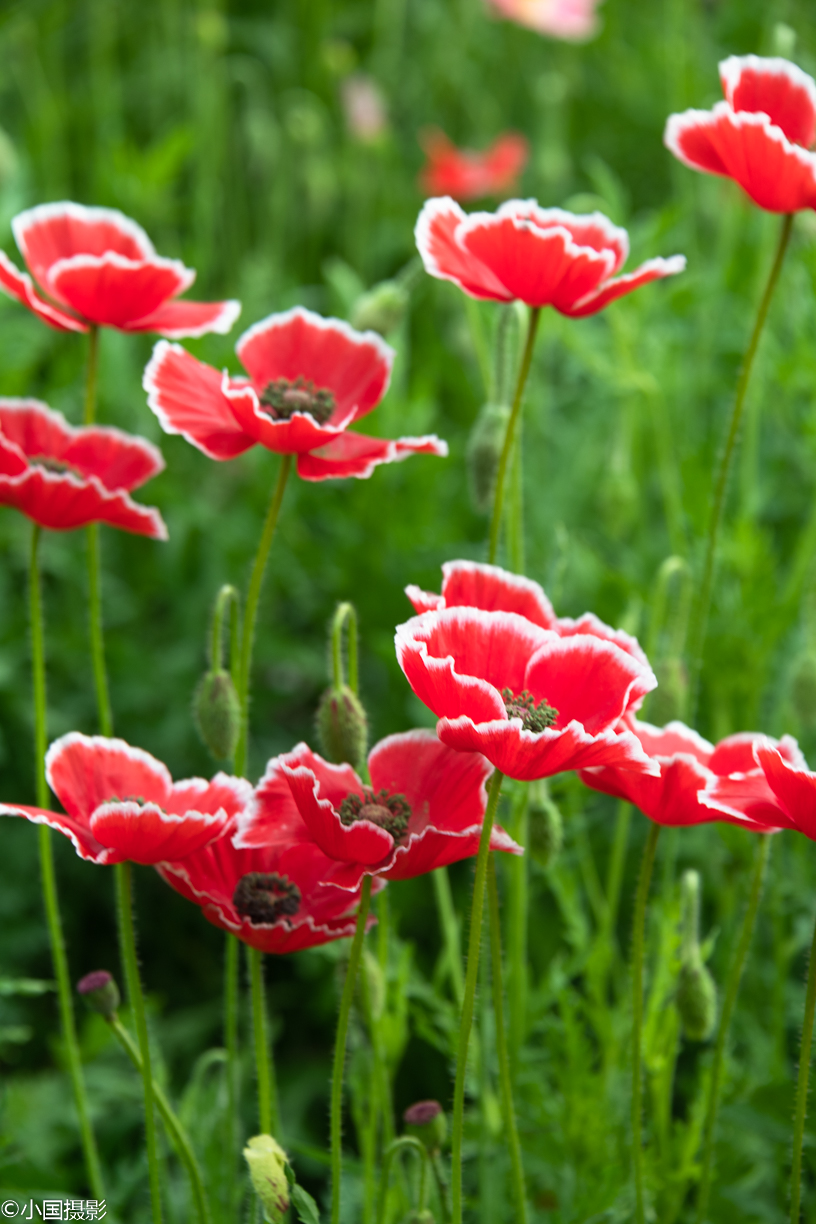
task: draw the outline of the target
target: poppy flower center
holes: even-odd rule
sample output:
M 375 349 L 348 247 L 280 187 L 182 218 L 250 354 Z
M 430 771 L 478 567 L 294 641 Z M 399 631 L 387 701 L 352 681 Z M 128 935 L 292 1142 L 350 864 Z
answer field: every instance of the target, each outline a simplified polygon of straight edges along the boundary
M 400 794 L 391 795 L 384 789 L 376 794 L 369 788 L 365 788 L 362 796 L 351 792 L 342 802 L 338 810 L 342 825 L 348 826 L 360 820 L 367 820 L 384 829 L 397 843 L 406 834 L 411 813 L 411 809 L 404 795 Z
M 81 478 L 81 473 L 74 467 L 67 463 L 49 456 L 43 455 L 37 456 L 29 457 L 29 464 L 41 467 L 50 472 L 57 474 L 62 474 L 69 473 Z
M 283 378 L 272 380 L 260 395 L 260 402 L 271 410 L 270 414 L 276 419 L 287 420 L 295 413 L 308 413 L 320 424 L 324 424 L 331 416 L 335 408 L 335 398 L 330 390 L 323 388 L 316 388 L 313 382 L 300 376 L 293 381 Z
M 514 695 L 508 687 L 501 691 L 508 718 L 521 718 L 523 730 L 539 733 L 554 725 L 558 717 L 558 712 L 544 699 L 537 704 L 531 693 L 525 689 L 519 695 Z
M 238 882 L 233 895 L 233 905 L 240 916 L 246 918 L 253 924 L 275 924 L 280 918 L 292 916 L 297 913 L 301 903 L 301 893 L 298 887 L 284 876 L 274 873 L 250 872 L 243 876 Z

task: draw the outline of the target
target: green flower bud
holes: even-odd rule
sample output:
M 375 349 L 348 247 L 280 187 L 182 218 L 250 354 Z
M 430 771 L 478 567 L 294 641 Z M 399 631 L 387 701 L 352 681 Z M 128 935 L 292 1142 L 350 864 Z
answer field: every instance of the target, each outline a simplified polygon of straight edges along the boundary
M 378 960 L 369 950 L 365 949 L 362 957 L 361 972 L 357 980 L 357 989 L 359 994 L 364 974 L 371 1016 L 374 1021 L 379 1020 L 383 1014 L 385 1006 L 386 990 L 385 976 Z
M 717 1014 L 717 992 L 715 983 L 711 974 L 698 955 L 697 960 L 683 963 L 680 970 L 676 996 L 676 1003 L 686 1037 L 694 1041 L 706 1041 L 712 1034 L 715 1026 Z
M 234 755 L 240 731 L 241 719 L 240 701 L 230 674 L 224 669 L 206 672 L 199 683 L 194 696 L 193 705 L 194 720 L 202 740 L 216 759 L 225 760 Z
M 324 692 L 318 708 L 316 723 L 320 751 L 325 758 L 334 763 L 347 762 L 356 768 L 365 758 L 368 730 L 366 713 L 358 697 L 346 684 L 338 689 L 331 687 Z
M 791 701 L 796 714 L 804 726 L 810 730 L 816 723 L 816 654 L 809 652 L 800 656 L 793 668 L 791 680 Z
M 282 1224 L 290 1204 L 290 1192 L 286 1172 L 288 1161 L 287 1155 L 274 1138 L 265 1134 L 260 1134 L 249 1139 L 243 1153 L 248 1165 L 251 1181 L 270 1221 L 274 1224 Z
M 446 1116 L 440 1104 L 433 1099 L 418 1102 L 406 1109 L 403 1115 L 406 1134 L 412 1135 L 421 1141 L 429 1152 L 435 1152 L 442 1148 L 446 1142 L 448 1129 Z
M 658 687 L 648 698 L 648 720 L 660 727 L 675 719 L 682 718 L 685 711 L 688 691 L 688 675 L 683 661 L 675 656 L 658 661 L 653 668 L 658 681 Z
M 396 280 L 386 280 L 376 285 L 358 298 L 351 312 L 351 323 L 357 330 L 372 330 L 384 336 L 392 332 L 402 321 L 409 303 L 409 294 L 406 288 Z
M 111 974 L 103 969 L 86 974 L 77 984 L 76 989 L 90 1008 L 108 1019 L 115 1016 L 121 1001 L 119 989 Z
M 550 796 L 545 782 L 539 781 L 529 784 L 528 818 L 529 822 L 529 849 L 533 859 L 543 867 L 549 866 L 557 857 L 563 845 L 563 820 L 559 809 Z
M 478 513 L 487 513 L 492 505 L 498 468 L 511 410 L 506 405 L 486 404 L 481 409 L 470 432 L 466 455 L 472 503 Z

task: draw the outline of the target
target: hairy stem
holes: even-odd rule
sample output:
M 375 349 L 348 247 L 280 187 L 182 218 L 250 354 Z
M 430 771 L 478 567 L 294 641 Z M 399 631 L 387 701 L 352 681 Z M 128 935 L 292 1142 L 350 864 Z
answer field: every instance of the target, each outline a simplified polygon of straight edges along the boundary
M 807 1107 L 808 1088 L 814 1020 L 816 1012 L 816 926 L 815 924 L 810 954 L 807 981 L 805 1011 L 804 1015 L 797 1082 L 791 1182 L 791 1224 L 799 1224 L 800 1218 L 801 1180 L 803 1139 Z
M 224 1039 L 226 1054 L 226 1064 L 225 1068 L 227 1095 L 227 1107 L 225 1123 L 225 1140 L 227 1148 L 227 1185 L 226 1196 L 229 1211 L 233 1209 L 234 1179 L 234 1156 L 238 1131 L 239 1085 L 239 1056 L 238 1033 L 239 1005 L 239 963 L 240 943 L 234 935 L 226 932 L 225 941 L 224 1014 Z
M 332 678 L 335 689 L 341 689 L 345 683 L 357 695 L 359 686 L 358 667 L 358 627 L 357 614 L 354 605 L 348 602 L 338 604 L 332 621 L 331 640 Z M 348 675 L 346 679 L 343 664 L 343 629 L 348 624 L 347 637 L 347 665 Z
M 274 1070 L 269 1040 L 263 969 L 263 953 L 256 948 L 246 947 L 250 972 L 258 1102 L 259 1132 L 280 1137 L 280 1124 Z
M 633 1070 L 632 1093 L 632 1148 L 636 1198 L 635 1224 L 645 1224 L 643 1155 L 642 1144 L 642 1037 L 643 1015 L 643 978 L 646 910 L 660 827 L 651 821 L 641 863 L 636 896 L 632 942 L 632 980 L 633 1002 L 632 1050 Z

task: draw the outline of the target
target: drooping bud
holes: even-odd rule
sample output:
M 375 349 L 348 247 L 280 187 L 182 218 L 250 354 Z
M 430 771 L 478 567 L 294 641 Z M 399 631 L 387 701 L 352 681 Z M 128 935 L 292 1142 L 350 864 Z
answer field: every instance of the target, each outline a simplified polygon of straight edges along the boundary
M 682 934 L 681 965 L 678 979 L 676 1003 L 686 1037 L 694 1041 L 705 1041 L 710 1037 L 715 1027 L 717 1011 L 717 995 L 716 986 L 712 976 L 703 962 L 699 942 L 699 898 L 700 876 L 695 870 L 685 871 L 681 881 L 681 916 Z
M 649 696 L 648 719 L 658 726 L 662 726 L 675 719 L 682 719 L 686 706 L 688 691 L 688 674 L 682 659 L 675 657 L 668 657 L 655 662 L 654 669 L 658 682 L 658 687 Z
M 76 989 L 90 1008 L 108 1019 L 115 1016 L 121 1001 L 120 993 L 116 983 L 109 971 L 99 970 L 90 973 L 82 977 L 77 984 Z
M 193 713 L 196 726 L 203 741 L 214 757 L 219 760 L 226 760 L 234 755 L 240 731 L 241 719 L 240 700 L 229 672 L 223 669 L 206 671 L 197 687 L 193 702 Z
M 360 700 L 347 684 L 337 688 L 333 686 L 324 691 L 317 712 L 316 727 L 321 754 L 328 760 L 337 764 L 345 762 L 357 768 L 365 757 L 368 733 L 367 716 Z
M 434 1100 L 425 1100 L 416 1103 L 406 1109 L 403 1115 L 406 1133 L 419 1139 L 430 1153 L 441 1149 L 447 1138 L 447 1119 L 440 1103 Z
M 282 1224 L 290 1205 L 290 1191 L 286 1171 L 288 1156 L 272 1136 L 261 1134 L 249 1139 L 243 1153 L 247 1163 L 252 1184 L 262 1203 L 268 1219 L 274 1224 Z
M 805 728 L 810 729 L 816 725 L 816 654 L 808 652 L 801 655 L 794 666 L 791 677 L 791 702 L 795 712 Z
M 505 405 L 488 403 L 482 407 L 470 431 L 466 455 L 471 497 L 474 509 L 480 513 L 487 513 L 492 506 L 499 463 L 510 415 L 510 408 Z
M 545 779 L 529 783 L 528 817 L 529 821 L 529 848 L 534 860 L 542 866 L 547 867 L 556 859 L 563 845 L 563 820 L 559 809 L 550 796 Z
M 396 280 L 387 280 L 377 284 L 358 298 L 353 307 L 351 315 L 352 326 L 359 330 L 372 330 L 385 337 L 392 332 L 402 321 L 409 303 L 409 293 L 406 287 Z

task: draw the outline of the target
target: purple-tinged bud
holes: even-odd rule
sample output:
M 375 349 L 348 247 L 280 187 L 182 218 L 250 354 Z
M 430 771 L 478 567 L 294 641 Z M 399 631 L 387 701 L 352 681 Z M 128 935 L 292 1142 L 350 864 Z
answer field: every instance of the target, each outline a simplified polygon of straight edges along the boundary
M 406 1109 L 403 1115 L 406 1133 L 415 1137 L 431 1152 L 438 1151 L 444 1144 L 447 1138 L 447 1119 L 441 1105 L 436 1100 L 427 1100 L 418 1102 Z
M 85 975 L 77 984 L 76 989 L 91 1009 L 109 1019 L 115 1016 L 121 1001 L 119 990 L 115 981 L 110 973 L 104 970 L 98 970 Z

